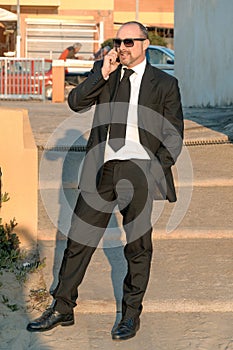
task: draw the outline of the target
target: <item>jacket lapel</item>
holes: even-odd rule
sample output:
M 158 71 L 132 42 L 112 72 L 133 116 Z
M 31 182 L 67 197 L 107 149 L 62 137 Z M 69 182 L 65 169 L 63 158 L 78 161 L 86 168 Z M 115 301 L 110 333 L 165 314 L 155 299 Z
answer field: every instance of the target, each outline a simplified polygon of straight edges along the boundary
M 148 100 L 151 100 L 151 94 L 155 84 L 154 83 L 154 70 L 153 70 L 151 65 L 147 63 L 144 74 L 142 78 L 140 90 L 139 95 L 139 105 L 146 105 Z

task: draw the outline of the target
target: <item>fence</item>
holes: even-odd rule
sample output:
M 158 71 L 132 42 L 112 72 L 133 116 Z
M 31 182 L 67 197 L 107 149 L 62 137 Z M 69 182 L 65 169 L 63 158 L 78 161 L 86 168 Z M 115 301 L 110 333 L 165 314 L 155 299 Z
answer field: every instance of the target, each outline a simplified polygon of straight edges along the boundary
M 52 85 L 52 60 L 46 60 L 42 58 L 38 59 L 14 58 L 0 58 L 0 99 L 36 99 L 45 100 L 45 95 L 46 89 Z

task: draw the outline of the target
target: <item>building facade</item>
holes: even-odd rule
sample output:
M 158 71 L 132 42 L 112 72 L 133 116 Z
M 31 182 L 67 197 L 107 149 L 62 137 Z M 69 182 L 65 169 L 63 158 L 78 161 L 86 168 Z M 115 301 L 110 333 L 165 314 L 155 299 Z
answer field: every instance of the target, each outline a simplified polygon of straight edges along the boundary
M 147 26 L 149 30 L 153 30 L 166 37 L 170 46 L 172 46 L 174 22 L 174 0 L 153 0 L 127 0 L 98 0 L 97 4 L 95 0 L 24 0 L 0 0 L 0 8 L 7 11 L 11 14 L 17 15 L 17 19 L 12 20 L 0 17 L 0 37 L 1 41 L 0 54 L 2 56 L 16 52 L 20 50 L 20 57 L 42 57 L 46 58 L 57 59 L 62 51 L 67 47 L 78 41 L 82 43 L 82 56 L 89 58 L 96 51 L 100 48 L 101 43 L 107 39 L 112 38 L 121 24 L 130 20 L 138 20 Z M 17 40 L 21 44 L 17 48 Z

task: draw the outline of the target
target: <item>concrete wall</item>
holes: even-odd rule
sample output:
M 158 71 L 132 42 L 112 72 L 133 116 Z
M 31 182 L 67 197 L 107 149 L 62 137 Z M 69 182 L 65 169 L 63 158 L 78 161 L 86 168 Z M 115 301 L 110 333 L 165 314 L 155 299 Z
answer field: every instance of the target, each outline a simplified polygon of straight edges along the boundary
M 2 192 L 9 193 L 10 200 L 2 204 L 0 212 L 0 216 L 6 224 L 15 217 L 18 224 L 15 230 L 20 239 L 22 247 L 29 248 L 35 247 L 37 240 L 38 203 L 38 171 L 37 148 L 35 144 L 29 121 L 28 115 L 26 110 L 0 108 L 0 164 L 2 172 Z
M 233 103 L 233 80 L 232 76 L 233 58 L 233 41 L 232 37 L 233 29 L 233 1 L 229 0 L 175 0 L 175 53 L 176 57 L 175 64 L 175 74 L 178 78 L 180 82 L 182 97 L 184 106 L 225 106 Z

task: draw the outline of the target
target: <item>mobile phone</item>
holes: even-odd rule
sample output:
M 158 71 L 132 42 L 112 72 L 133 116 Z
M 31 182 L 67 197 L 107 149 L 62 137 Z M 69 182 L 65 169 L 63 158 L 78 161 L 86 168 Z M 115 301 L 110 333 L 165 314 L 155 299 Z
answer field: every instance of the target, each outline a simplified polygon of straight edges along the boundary
M 120 61 L 120 59 L 118 55 L 116 61 L 117 62 L 119 63 Z M 118 54 L 117 48 L 115 48 L 115 50 L 117 53 Z

